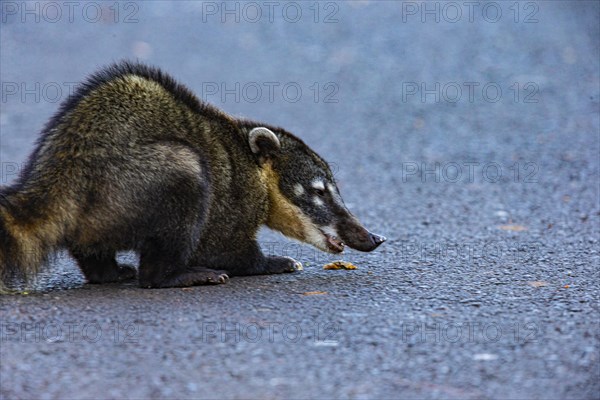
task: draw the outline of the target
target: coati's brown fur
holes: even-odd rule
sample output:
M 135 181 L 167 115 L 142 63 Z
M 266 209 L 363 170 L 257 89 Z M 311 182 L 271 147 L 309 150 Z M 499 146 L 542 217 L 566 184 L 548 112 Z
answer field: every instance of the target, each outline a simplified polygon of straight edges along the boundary
M 164 287 L 226 282 L 231 275 L 293 272 L 300 265 L 288 257 L 264 257 L 256 242 L 257 229 L 264 224 L 296 239 L 308 241 L 308 232 L 319 232 L 314 218 L 324 220 L 324 210 L 311 210 L 307 199 L 295 198 L 290 189 L 293 179 L 306 185 L 317 176 L 333 183 L 331 172 L 326 163 L 300 140 L 282 129 L 234 118 L 210 105 L 201 102 L 187 89 L 159 70 L 135 63 L 122 62 L 96 73 L 71 96 L 46 126 L 26 167 L 14 184 L 0 189 L 0 287 L 13 274 L 35 275 L 50 253 L 65 247 L 75 259 L 89 282 L 98 283 L 128 279 L 137 275 L 134 268 L 116 264 L 116 251 L 133 250 L 140 253 L 139 280 L 142 287 Z M 334 208 L 333 196 L 329 219 L 337 224 L 354 223 L 356 236 L 344 240 L 362 250 L 370 250 L 379 237 L 365 231 L 338 200 Z M 323 246 L 326 240 L 341 241 L 324 234 L 317 245 Z

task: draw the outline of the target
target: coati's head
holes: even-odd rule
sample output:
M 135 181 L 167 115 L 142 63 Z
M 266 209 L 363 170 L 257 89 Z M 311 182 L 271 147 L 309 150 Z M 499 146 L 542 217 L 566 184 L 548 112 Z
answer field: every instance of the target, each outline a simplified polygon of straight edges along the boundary
M 278 230 L 285 235 L 310 244 L 323 251 L 334 253 L 341 253 L 346 245 L 354 249 L 367 252 L 373 250 L 386 240 L 384 237 L 370 232 L 362 226 L 356 217 L 352 215 L 346 207 L 340 195 L 329 165 L 298 138 L 280 128 L 255 127 L 246 128 L 250 148 L 261 168 L 264 181 L 268 189 L 270 208 L 267 224 L 270 228 Z

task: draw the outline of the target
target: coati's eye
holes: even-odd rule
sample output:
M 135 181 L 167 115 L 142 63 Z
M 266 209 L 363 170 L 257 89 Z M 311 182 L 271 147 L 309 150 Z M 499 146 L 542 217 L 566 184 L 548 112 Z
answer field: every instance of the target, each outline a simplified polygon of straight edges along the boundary
M 315 179 L 312 183 L 311 185 L 312 193 L 319 197 L 324 197 L 326 193 L 325 188 L 325 183 L 323 180 L 319 179 Z
M 317 188 L 313 189 L 315 190 L 315 194 L 320 197 L 324 197 L 325 195 L 326 194 L 324 189 Z

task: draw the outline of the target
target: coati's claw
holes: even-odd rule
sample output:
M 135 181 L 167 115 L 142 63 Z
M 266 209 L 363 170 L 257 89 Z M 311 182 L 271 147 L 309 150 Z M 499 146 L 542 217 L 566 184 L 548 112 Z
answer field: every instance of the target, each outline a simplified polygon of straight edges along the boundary
M 207 269 L 207 270 L 195 272 L 193 274 L 194 283 L 192 283 L 196 285 L 207 284 L 224 284 L 229 282 L 229 277 L 226 271 L 217 270 L 213 270 Z
M 208 279 L 208 283 L 217 284 L 224 284 L 228 282 L 229 280 L 229 276 L 225 273 L 223 273 L 215 277 L 209 277 Z
M 271 274 L 290 273 L 302 270 L 303 268 L 301 263 L 289 257 L 268 257 L 267 262 L 266 273 Z
M 282 272 L 290 273 L 295 272 L 296 272 L 302 269 L 302 264 L 294 260 L 292 260 L 287 269 Z

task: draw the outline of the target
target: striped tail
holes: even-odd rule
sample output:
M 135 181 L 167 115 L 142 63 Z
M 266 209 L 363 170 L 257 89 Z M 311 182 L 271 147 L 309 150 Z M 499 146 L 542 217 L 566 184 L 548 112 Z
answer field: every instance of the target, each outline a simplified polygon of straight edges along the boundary
M 8 277 L 11 272 L 8 263 L 8 253 L 10 238 L 5 225 L 5 220 L 4 216 L 6 212 L 6 208 L 4 204 L 5 196 L 4 198 L 3 188 L 0 187 L 0 294 L 8 293 L 9 292 L 4 283 Z
M 5 191 L 0 188 L 0 293 L 10 292 L 7 284 L 17 278 L 27 280 L 35 275 L 46 260 L 49 253 L 55 245 L 56 240 L 45 232 L 46 224 L 37 224 L 33 226 L 25 224 L 20 224 L 17 215 L 13 210 L 14 205 Z

